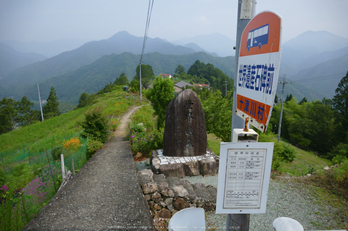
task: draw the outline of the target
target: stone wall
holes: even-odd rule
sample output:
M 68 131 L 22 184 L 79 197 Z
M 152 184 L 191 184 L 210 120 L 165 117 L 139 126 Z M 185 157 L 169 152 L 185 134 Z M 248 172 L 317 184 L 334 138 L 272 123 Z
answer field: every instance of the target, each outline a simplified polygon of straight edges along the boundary
M 170 157 L 163 155 L 163 150 L 154 150 L 150 159 L 150 164 L 152 171 L 156 174 L 163 174 L 167 177 L 175 177 L 184 178 L 185 176 L 210 175 L 214 175 L 218 173 L 219 165 L 219 156 L 215 155 L 213 151 L 207 147 L 205 155 L 185 157 Z
M 191 184 L 189 181 L 180 179 L 177 177 L 167 177 L 163 174 L 154 174 L 150 169 L 145 169 L 137 173 L 138 179 L 143 191 L 144 196 L 149 206 L 149 208 L 154 219 L 161 218 L 169 219 L 178 211 L 185 208 L 196 207 L 204 208 L 205 211 L 211 211 L 216 209 L 216 201 L 217 189 L 211 185 L 207 186 L 201 183 Z

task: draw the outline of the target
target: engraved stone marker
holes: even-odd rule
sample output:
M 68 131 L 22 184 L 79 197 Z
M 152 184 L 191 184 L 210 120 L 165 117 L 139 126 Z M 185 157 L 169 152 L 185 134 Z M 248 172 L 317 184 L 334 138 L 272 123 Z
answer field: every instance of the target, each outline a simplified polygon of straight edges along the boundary
M 163 141 L 163 156 L 198 156 L 206 154 L 207 148 L 207 140 L 205 116 L 201 103 L 195 92 L 189 89 L 186 89 L 174 98 L 168 105 L 166 115 L 164 136 Z

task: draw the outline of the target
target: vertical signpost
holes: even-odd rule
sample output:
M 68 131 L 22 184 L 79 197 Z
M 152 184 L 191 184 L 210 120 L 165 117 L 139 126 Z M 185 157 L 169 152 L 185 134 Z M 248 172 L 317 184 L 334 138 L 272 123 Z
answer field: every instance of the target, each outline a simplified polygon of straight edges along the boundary
M 271 115 L 274 100 L 278 83 L 280 61 L 281 43 L 281 19 L 276 13 L 266 11 L 259 14 L 252 18 L 245 28 L 240 39 L 240 46 L 236 58 L 239 54 L 237 69 L 237 74 L 235 80 L 234 111 L 238 117 L 246 121 L 263 132 L 266 131 Z M 273 152 L 274 143 L 259 143 L 252 141 L 243 142 L 233 137 L 238 142 L 225 143 L 221 143 L 220 150 L 219 181 L 218 188 L 216 213 L 227 213 L 226 230 L 249 230 L 250 213 L 264 213 L 266 209 L 267 196 Z M 237 130 L 232 119 L 232 134 Z M 247 136 L 248 131 L 247 126 L 244 131 L 243 135 Z
M 244 118 L 250 117 L 250 124 L 265 133 L 269 122 L 278 83 L 280 61 L 281 43 L 281 17 L 272 12 L 262 12 L 254 17 L 248 24 L 242 35 L 240 49 L 238 65 L 238 70 L 236 78 L 236 97 L 237 103 L 236 112 L 239 117 Z

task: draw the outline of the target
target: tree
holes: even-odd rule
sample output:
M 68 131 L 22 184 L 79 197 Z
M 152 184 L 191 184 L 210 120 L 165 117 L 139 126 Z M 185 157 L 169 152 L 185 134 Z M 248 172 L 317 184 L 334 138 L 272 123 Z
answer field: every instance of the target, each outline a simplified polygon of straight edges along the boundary
M 16 101 L 10 98 L 3 98 L 0 102 L 0 134 L 8 132 L 14 129 L 16 125 L 17 114 L 16 105 Z
M 218 89 L 222 92 L 225 92 L 225 82 L 227 82 L 227 90 L 230 91 L 233 89 L 233 80 L 219 69 L 214 67 L 214 65 L 209 63 L 207 64 L 202 63 L 198 60 L 196 60 L 194 64 L 191 66 L 187 72 L 187 74 L 193 76 L 193 82 L 200 83 L 206 83 L 210 84 L 210 86 L 216 89 Z
M 90 99 L 89 94 L 84 92 L 85 93 L 82 93 L 79 100 L 79 104 L 78 104 L 77 108 L 81 108 L 89 105 L 90 101 Z
M 33 121 L 38 120 L 40 115 L 40 111 L 36 110 L 31 110 L 31 109 L 34 105 L 34 103 L 30 102 L 27 98 L 26 96 L 23 96 L 21 100 L 16 103 L 16 107 L 18 112 L 17 121 L 23 125 L 29 125 L 33 123 Z
M 147 65 L 141 64 L 141 74 L 142 80 L 145 79 L 154 79 L 154 73 L 152 67 L 149 65 Z M 135 74 L 134 79 L 136 79 L 138 82 L 140 79 L 140 65 L 138 65 L 136 69 L 136 76 Z
M 128 85 L 129 83 L 129 81 L 125 74 L 126 73 L 122 73 L 119 77 L 119 79 L 118 77 L 114 83 L 115 85 L 119 85 L 123 86 L 124 85 Z
M 51 87 L 51 89 L 49 95 L 47 99 L 47 102 L 45 106 L 44 104 L 43 111 L 45 118 L 50 118 L 55 117 L 60 115 L 59 109 L 58 108 L 59 104 L 55 89 L 53 88 L 55 87 Z
M 140 84 L 138 80 L 134 79 L 133 79 L 130 84 L 130 91 L 134 93 L 138 93 L 140 90 Z
M 290 95 L 287 95 L 285 102 L 291 101 L 293 97 L 291 93 Z
M 335 95 L 333 99 L 333 106 L 338 112 L 344 116 L 348 116 L 348 71 L 346 75 L 346 76 L 341 79 L 335 91 Z
M 231 111 L 232 105 L 232 101 L 227 97 L 223 97 L 220 91 L 208 94 L 212 91 L 202 90 L 199 95 L 202 101 L 202 105 L 204 110 L 206 122 L 206 128 L 208 133 L 214 133 L 217 137 L 222 139 L 222 141 L 227 142 L 231 141 L 231 137 L 232 109 Z M 232 92 L 227 93 L 231 94 Z
M 305 103 L 308 102 L 307 98 L 305 97 L 300 101 L 299 105 L 300 103 L 300 105 Z
M 180 66 L 179 64 L 175 70 L 175 74 L 181 75 L 186 73 L 186 71 L 184 67 L 184 65 L 183 67 L 180 63 Z
M 155 112 L 155 114 L 157 117 L 157 128 L 159 129 L 164 127 L 165 118 L 166 116 L 166 112 L 168 105 L 170 102 L 174 97 L 174 83 L 168 78 L 163 79 L 161 78 L 163 77 L 159 76 L 154 80 L 153 87 L 153 88 L 146 92 L 146 98 L 151 102 Z
M 346 75 L 346 76 L 341 79 L 335 91 L 335 95 L 332 100 L 332 105 L 334 109 L 338 112 L 336 115 L 337 121 L 341 121 L 342 131 L 346 131 L 345 137 L 341 135 L 340 139 L 342 143 L 345 140 L 343 139 L 348 140 L 348 131 L 347 133 L 348 127 L 348 71 Z

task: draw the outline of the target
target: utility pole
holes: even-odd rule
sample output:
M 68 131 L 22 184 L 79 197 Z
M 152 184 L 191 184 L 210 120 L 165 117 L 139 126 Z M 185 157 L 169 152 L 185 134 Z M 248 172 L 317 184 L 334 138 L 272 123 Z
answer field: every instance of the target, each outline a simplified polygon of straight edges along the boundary
M 238 82 L 238 64 L 239 54 L 240 48 L 241 36 L 245 28 L 251 19 L 255 16 L 256 0 L 239 0 L 238 3 L 237 26 L 236 40 L 235 67 L 235 74 L 233 94 L 233 105 L 232 118 L 231 139 L 231 143 L 233 139 L 233 129 L 240 128 L 244 128 L 244 120 L 236 115 L 237 101 L 236 91 Z M 250 222 L 250 214 L 227 214 L 226 219 L 226 230 L 239 231 L 248 231 Z
M 291 82 L 287 82 L 286 79 L 286 75 L 283 76 L 283 80 L 281 83 L 281 81 L 278 83 L 283 85 L 282 88 L 281 106 L 281 110 L 279 122 L 278 133 L 278 143 L 280 140 L 281 131 L 281 127 L 283 112 L 283 108 L 284 96 L 285 84 L 291 84 Z
M 238 8 L 237 25 L 235 53 L 235 74 L 233 94 L 233 102 L 232 119 L 231 140 L 232 142 L 233 130 L 233 129 L 238 128 L 243 128 L 244 126 L 244 120 L 236 115 L 237 101 L 236 91 L 238 80 L 238 63 L 240 48 L 241 36 L 245 28 L 251 19 L 255 16 L 256 0 L 242 0 L 238 1 Z
M 44 120 L 42 107 L 42 104 L 40 95 L 39 84 L 37 83 L 38 94 L 40 106 L 41 116 L 43 122 Z
M 141 61 L 140 64 L 140 69 L 139 67 L 140 73 L 139 71 L 140 79 L 140 103 L 142 106 L 142 83 L 141 79 L 142 81 L 141 71 L 142 73 L 141 68 Z

